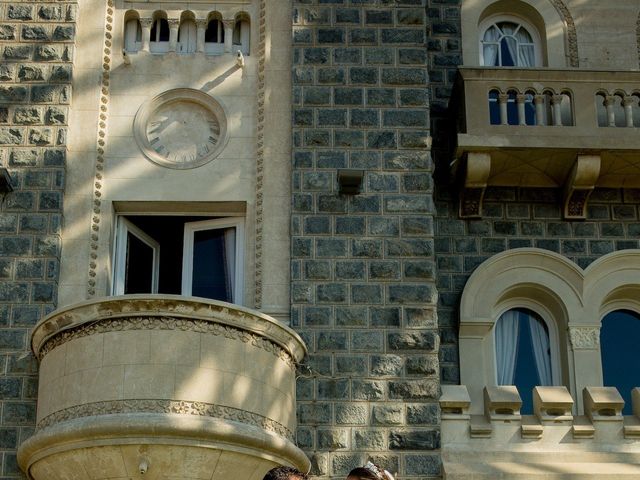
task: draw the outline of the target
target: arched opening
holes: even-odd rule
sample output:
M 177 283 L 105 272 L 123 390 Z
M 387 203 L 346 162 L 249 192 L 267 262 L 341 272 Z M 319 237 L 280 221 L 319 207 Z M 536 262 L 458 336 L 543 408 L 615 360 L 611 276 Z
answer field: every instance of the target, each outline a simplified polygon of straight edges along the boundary
M 531 310 L 523 308 L 517 308 L 509 310 L 502 314 L 496 323 L 494 328 L 496 364 L 496 377 L 498 385 L 516 385 L 521 395 L 523 403 L 521 411 L 528 414 L 533 413 L 532 397 L 530 393 L 535 386 L 548 386 L 554 384 L 551 357 L 551 344 L 549 328 L 541 316 Z
M 165 12 L 156 12 L 153 17 L 153 22 L 150 34 L 150 51 L 154 53 L 163 53 L 168 51 L 169 47 L 170 30 L 169 27 Z
M 240 50 L 243 54 L 248 55 L 250 51 L 250 23 L 249 16 L 245 13 L 241 13 L 236 16 L 233 32 L 233 38 L 232 42 L 234 46 L 234 50 Z
M 132 53 L 138 52 L 142 46 L 142 30 L 138 14 L 135 12 L 128 12 L 125 15 L 124 44 L 124 48 L 127 52 Z
M 197 29 L 194 17 L 191 12 L 184 12 L 181 17 L 180 27 L 178 31 L 177 46 L 177 52 L 183 54 L 195 53 L 196 49 L 196 45 Z
M 222 54 L 224 50 L 225 33 L 222 18 L 219 13 L 215 13 L 210 15 L 205 33 L 205 53 L 214 54 Z
M 542 47 L 540 36 L 535 27 L 524 19 L 516 16 L 499 14 L 491 17 L 483 21 L 479 26 L 480 38 L 480 64 L 489 67 L 514 67 L 529 68 L 542 65 Z
M 638 359 L 639 359 L 638 348 L 640 344 L 640 314 L 629 310 L 616 310 L 607 314 L 602 320 L 600 332 L 600 347 L 602 360 L 603 382 L 604 386 L 616 387 L 625 401 L 624 414 L 632 414 L 631 390 L 640 384 L 640 379 L 637 373 Z

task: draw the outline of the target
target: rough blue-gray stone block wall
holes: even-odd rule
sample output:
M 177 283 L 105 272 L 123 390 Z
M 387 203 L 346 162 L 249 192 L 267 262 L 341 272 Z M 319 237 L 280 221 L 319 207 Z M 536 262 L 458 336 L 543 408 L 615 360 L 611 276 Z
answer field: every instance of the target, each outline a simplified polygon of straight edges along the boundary
M 305 340 L 310 352 L 298 378 L 298 443 L 312 458 L 312 473 L 321 478 L 344 478 L 349 470 L 370 458 L 406 479 L 424 479 L 440 476 L 439 441 L 439 381 L 433 224 L 432 164 L 429 150 L 429 100 L 426 3 L 422 0 L 302 0 L 294 2 L 293 37 L 293 125 L 292 324 Z M 364 170 L 362 193 L 352 196 L 338 194 L 337 171 L 347 168 Z
M 35 425 L 37 386 L 37 361 L 30 355 L 29 332 L 36 321 L 55 307 L 59 264 L 60 234 L 65 165 L 68 107 L 71 95 L 71 68 L 76 11 L 76 6 L 73 2 L 58 1 L 54 2 L 0 2 L 0 166 L 7 168 L 11 176 L 14 191 L 0 199 L 0 449 L 2 460 L 0 479 L 24 478 L 16 465 L 16 446 L 30 435 Z

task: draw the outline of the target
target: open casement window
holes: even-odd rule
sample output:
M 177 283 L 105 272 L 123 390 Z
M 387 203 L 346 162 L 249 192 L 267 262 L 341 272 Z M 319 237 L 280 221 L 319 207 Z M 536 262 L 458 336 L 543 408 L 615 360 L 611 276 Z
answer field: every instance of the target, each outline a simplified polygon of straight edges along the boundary
M 551 342 L 548 328 L 544 320 L 531 310 L 518 308 L 509 310 L 501 315 L 495 326 L 495 344 L 497 385 L 515 385 L 521 393 L 523 402 L 522 411 L 526 413 L 532 413 L 531 392 L 535 386 L 550 386 L 554 384 L 553 377 L 551 351 Z
M 125 28 L 125 37 L 124 41 L 125 45 L 125 51 L 133 53 L 137 52 L 141 49 L 142 43 L 142 31 L 139 19 L 133 18 L 126 21 Z
M 197 30 L 195 22 L 189 19 L 182 22 L 179 28 L 177 43 L 178 52 L 183 54 L 194 53 L 196 49 L 196 34 Z
M 115 274 L 113 286 L 114 295 L 145 293 L 157 293 L 160 251 L 160 244 L 142 230 L 122 216 L 119 220 L 118 230 L 116 238 L 116 251 Z
M 527 25 L 515 18 L 509 18 L 505 20 L 495 19 L 496 21 L 485 23 L 481 31 L 480 47 L 481 65 L 485 66 L 520 67 L 532 67 L 541 65 L 540 52 L 540 43 L 537 39 L 533 27 Z
M 638 348 L 640 344 L 640 315 L 634 312 L 625 310 L 616 310 L 603 317 L 600 332 L 600 346 L 602 359 L 603 385 L 616 387 L 625 401 L 624 414 L 628 415 L 632 414 L 631 390 L 640 385 L 640 375 L 637 368 L 640 363 L 640 354 Z
M 243 261 L 244 219 L 239 217 L 208 219 L 203 217 L 161 216 L 157 215 L 137 216 L 118 216 L 115 251 L 113 291 L 114 295 L 146 293 L 174 294 L 207 298 L 241 304 L 243 289 Z

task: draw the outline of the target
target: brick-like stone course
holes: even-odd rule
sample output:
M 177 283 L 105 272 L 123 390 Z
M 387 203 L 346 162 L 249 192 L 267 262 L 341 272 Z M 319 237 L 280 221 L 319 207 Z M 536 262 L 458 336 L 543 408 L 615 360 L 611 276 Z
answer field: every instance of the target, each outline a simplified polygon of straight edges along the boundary
M 15 452 L 18 445 L 32 433 L 35 423 L 37 388 L 37 361 L 30 355 L 29 334 L 32 325 L 55 308 L 59 266 L 60 233 L 68 116 L 71 92 L 73 45 L 77 4 L 65 0 L 53 2 L 0 2 L 0 165 L 8 169 L 14 189 L 0 204 L 0 353 L 2 360 L 0 379 L 0 447 L 2 451 L 1 479 L 24 478 L 17 466 Z
M 292 323 L 310 348 L 298 382 L 298 443 L 312 459 L 312 474 L 318 478 L 344 478 L 349 470 L 371 458 L 406 479 L 440 477 L 439 442 L 439 380 L 433 224 L 434 207 L 431 157 L 429 151 L 429 87 L 426 49 L 427 11 L 425 2 L 412 0 L 390 2 L 383 0 L 328 2 L 320 0 L 294 1 L 293 43 L 294 47 L 293 86 Z M 338 169 L 364 169 L 361 193 L 352 197 L 338 192 Z

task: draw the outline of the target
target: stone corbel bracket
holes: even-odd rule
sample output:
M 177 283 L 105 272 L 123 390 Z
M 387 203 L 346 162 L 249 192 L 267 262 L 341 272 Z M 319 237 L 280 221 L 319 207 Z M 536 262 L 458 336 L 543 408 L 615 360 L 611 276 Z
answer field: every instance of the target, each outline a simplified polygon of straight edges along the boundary
M 600 173 L 601 165 L 601 157 L 598 155 L 578 155 L 570 175 L 565 185 L 564 204 L 564 217 L 567 219 L 585 219 L 587 214 L 587 203 L 590 196 L 594 189 Z
M 482 204 L 485 191 L 487 186 L 491 168 L 491 155 L 488 153 L 474 152 L 469 152 L 466 157 L 461 174 L 460 186 L 459 213 L 460 218 L 477 218 L 482 216 Z

